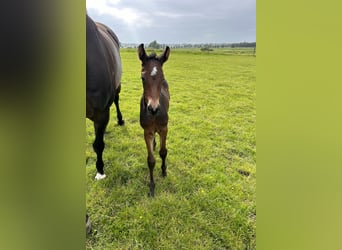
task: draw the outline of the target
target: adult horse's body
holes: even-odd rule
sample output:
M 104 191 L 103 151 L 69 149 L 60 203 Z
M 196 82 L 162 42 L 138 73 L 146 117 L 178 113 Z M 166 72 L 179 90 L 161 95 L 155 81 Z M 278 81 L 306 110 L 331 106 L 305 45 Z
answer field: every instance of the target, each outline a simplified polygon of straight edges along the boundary
M 95 140 L 93 144 L 93 148 L 97 155 L 96 167 L 97 169 L 96 179 L 106 178 L 103 169 L 104 165 L 102 155 L 105 145 L 103 139 L 105 130 L 109 120 L 109 110 L 113 102 L 115 103 L 117 110 L 118 123 L 122 125 L 124 124 L 118 103 L 121 86 L 120 82 L 122 72 L 119 48 L 119 42 L 114 32 L 104 25 L 99 23 L 95 23 L 87 14 L 86 19 L 86 117 L 94 122 L 95 136 Z
M 159 56 L 153 53 L 147 57 L 143 44 L 138 47 L 138 52 L 139 58 L 142 62 L 142 68 L 141 77 L 143 84 L 143 88 L 144 90 L 140 105 L 140 124 L 144 131 L 144 137 L 148 153 L 147 161 L 150 173 L 150 190 L 149 195 L 153 197 L 154 193 L 155 185 L 153 176 L 153 172 L 155 164 L 155 159 L 153 155 L 153 151 L 155 146 L 155 133 L 157 132 L 160 136 L 160 149 L 159 154 L 162 160 L 161 168 L 163 177 L 167 176 L 166 167 L 166 158 L 167 154 L 166 141 L 168 130 L 168 117 L 169 101 L 170 97 L 168 85 L 164 77 L 162 66 L 168 59 L 170 52 L 170 48 L 166 47 L 165 51 Z

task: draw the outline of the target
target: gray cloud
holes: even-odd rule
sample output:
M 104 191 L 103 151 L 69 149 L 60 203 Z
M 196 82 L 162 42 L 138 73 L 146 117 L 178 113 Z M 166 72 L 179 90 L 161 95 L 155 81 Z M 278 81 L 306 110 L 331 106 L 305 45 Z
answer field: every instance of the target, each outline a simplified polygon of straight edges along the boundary
M 202 43 L 255 41 L 256 21 L 256 17 L 255 0 L 221 0 L 217 1 L 191 0 L 184 1 L 174 0 L 152 0 L 148 1 L 134 0 L 111 1 L 101 0 L 87 0 L 87 9 L 88 13 L 94 20 L 102 22 L 109 26 L 115 31 L 122 42 L 127 43 L 146 43 L 156 40 L 160 43 Z

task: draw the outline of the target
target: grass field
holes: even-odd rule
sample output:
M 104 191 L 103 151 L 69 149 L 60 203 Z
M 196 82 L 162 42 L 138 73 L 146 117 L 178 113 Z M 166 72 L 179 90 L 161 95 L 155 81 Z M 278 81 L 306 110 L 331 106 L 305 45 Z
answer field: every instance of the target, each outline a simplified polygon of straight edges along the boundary
M 115 106 L 111 107 L 111 118 L 105 136 L 104 156 L 106 179 L 99 181 L 93 180 L 96 173 L 95 163 L 96 157 L 91 146 L 94 139 L 93 124 L 87 119 L 86 155 L 87 159 L 86 174 L 87 181 L 86 194 L 87 210 L 92 220 L 93 232 L 86 240 L 86 249 L 252 249 L 256 249 L 256 59 L 253 55 L 253 50 L 229 49 L 219 49 L 209 53 L 198 50 L 171 50 L 170 59 L 164 64 L 164 74 L 169 84 L 171 97 L 170 101 L 167 168 L 168 175 L 165 179 L 161 177 L 159 150 L 159 142 L 155 151 L 156 165 L 154 173 L 156 186 L 154 199 L 148 197 L 149 172 L 146 160 L 147 154 L 142 129 L 139 123 L 139 103 L 142 92 L 142 84 L 140 78 L 141 64 L 134 49 L 122 49 L 121 54 L 123 66 L 122 91 L 120 97 L 121 110 L 126 123 L 124 127 L 117 126 Z

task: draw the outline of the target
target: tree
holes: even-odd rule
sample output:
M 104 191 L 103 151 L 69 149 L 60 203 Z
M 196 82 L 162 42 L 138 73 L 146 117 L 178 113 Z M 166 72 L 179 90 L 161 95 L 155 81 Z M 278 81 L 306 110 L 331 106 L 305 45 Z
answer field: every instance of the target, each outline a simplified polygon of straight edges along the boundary
M 161 46 L 159 43 L 158 44 L 156 40 L 155 40 L 151 42 L 148 47 L 156 49 L 159 49 Z
M 204 52 L 205 50 L 208 54 L 211 50 L 212 51 L 214 50 L 212 49 L 208 46 L 204 46 L 206 47 L 202 47 L 200 50 Z

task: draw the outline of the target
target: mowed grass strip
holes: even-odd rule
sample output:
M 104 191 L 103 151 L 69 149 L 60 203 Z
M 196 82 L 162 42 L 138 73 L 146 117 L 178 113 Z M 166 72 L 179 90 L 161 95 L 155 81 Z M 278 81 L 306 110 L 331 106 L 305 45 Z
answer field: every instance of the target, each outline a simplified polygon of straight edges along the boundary
M 117 126 L 115 106 L 111 107 L 111 117 L 105 136 L 105 145 L 104 156 L 106 179 L 99 181 L 94 181 L 96 156 L 92 148 L 94 138 L 93 125 L 88 119 L 86 123 L 87 134 L 86 143 L 87 210 L 93 223 L 93 234 L 87 237 L 86 245 L 87 249 L 256 249 L 256 65 L 256 61 L 251 48 L 250 53 L 231 50 L 215 50 L 209 53 L 198 50 L 171 50 L 170 59 L 164 64 L 164 74 L 169 84 L 171 96 L 170 100 L 167 167 L 168 175 L 165 179 L 161 177 L 159 150 L 159 140 L 157 136 L 155 179 L 156 187 L 154 199 L 148 197 L 149 172 L 146 160 L 147 154 L 142 129 L 139 123 L 139 104 L 142 93 L 142 85 L 140 77 L 141 64 L 134 49 L 121 49 L 123 66 L 122 91 L 120 97 L 120 106 L 126 123 L 124 127 Z

